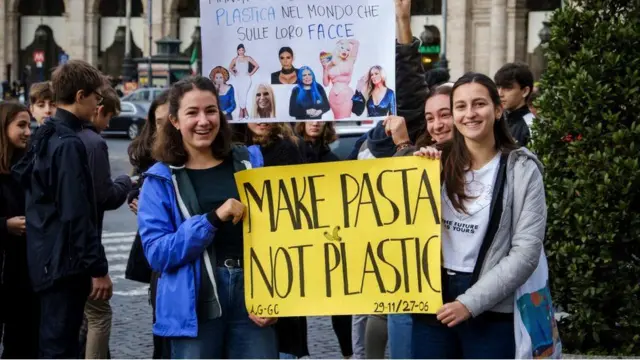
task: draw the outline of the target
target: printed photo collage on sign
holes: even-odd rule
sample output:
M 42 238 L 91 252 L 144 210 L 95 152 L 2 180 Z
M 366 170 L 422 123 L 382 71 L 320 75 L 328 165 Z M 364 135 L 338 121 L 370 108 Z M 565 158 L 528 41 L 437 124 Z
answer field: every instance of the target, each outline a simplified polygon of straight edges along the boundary
M 395 19 L 393 2 L 385 0 L 354 0 L 346 4 L 342 1 L 290 0 L 235 1 L 215 0 L 201 0 L 201 14 L 203 61 L 203 72 L 218 86 L 222 110 L 231 122 L 284 122 L 318 120 L 377 120 L 396 113 L 395 82 Z

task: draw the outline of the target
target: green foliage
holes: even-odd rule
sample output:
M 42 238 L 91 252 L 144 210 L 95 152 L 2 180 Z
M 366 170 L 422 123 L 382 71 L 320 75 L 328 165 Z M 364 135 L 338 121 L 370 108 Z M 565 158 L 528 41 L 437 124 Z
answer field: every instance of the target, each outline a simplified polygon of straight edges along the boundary
M 545 165 L 545 181 L 548 211 L 548 227 L 545 247 L 549 261 L 554 302 L 570 314 L 571 318 L 560 325 L 560 334 L 566 351 L 585 354 L 640 355 L 640 167 L 639 162 L 640 130 L 640 5 L 638 0 L 575 0 L 573 4 L 555 12 L 551 20 L 552 37 L 547 53 L 549 64 L 541 83 L 542 95 L 536 104 L 542 121 L 535 123 L 533 148 Z

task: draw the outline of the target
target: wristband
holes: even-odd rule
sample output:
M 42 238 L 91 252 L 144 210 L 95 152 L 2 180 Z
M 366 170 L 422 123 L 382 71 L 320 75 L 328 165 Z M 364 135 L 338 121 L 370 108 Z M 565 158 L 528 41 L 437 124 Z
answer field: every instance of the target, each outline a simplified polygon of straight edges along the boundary
M 213 210 L 206 215 L 207 219 L 211 224 L 213 227 L 218 228 L 219 228 L 222 223 L 221 219 L 218 216 L 215 211 L 216 210 Z
M 403 150 L 413 145 L 412 144 L 410 141 L 406 141 L 406 142 L 401 143 L 397 145 L 396 150 L 396 152 Z

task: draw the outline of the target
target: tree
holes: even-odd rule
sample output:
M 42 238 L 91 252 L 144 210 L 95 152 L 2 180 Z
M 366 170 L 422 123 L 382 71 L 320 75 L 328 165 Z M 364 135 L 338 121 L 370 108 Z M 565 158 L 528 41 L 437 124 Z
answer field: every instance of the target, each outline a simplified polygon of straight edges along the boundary
M 548 257 L 554 302 L 570 314 L 570 318 L 560 323 L 560 334 L 566 351 L 587 354 L 640 354 L 640 192 L 639 148 L 640 144 L 640 5 L 638 0 L 574 0 L 563 9 L 555 11 L 551 19 L 552 37 L 547 51 L 548 67 L 541 81 L 541 96 L 536 104 L 542 120 L 533 124 L 534 142 L 532 147 L 545 165 L 545 182 L 548 210 L 548 226 L 545 247 Z

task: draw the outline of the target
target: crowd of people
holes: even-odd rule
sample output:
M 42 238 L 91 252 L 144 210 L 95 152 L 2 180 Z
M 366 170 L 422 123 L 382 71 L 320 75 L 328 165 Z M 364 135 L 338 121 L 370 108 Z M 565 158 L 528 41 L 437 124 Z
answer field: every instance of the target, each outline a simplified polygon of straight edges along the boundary
M 256 167 L 339 161 L 328 146 L 338 137 L 332 122 L 267 123 L 231 124 L 220 104 L 218 88 L 212 79 L 198 76 L 182 79 L 153 101 L 142 134 L 129 145 L 128 154 L 135 173 L 112 179 L 106 142 L 99 134 L 120 110 L 119 96 L 99 70 L 82 61 L 72 60 L 54 70 L 51 81 L 31 86 L 28 107 L 12 100 L 0 103 L 0 226 L 2 272 L 0 317 L 5 358 L 108 358 L 113 286 L 101 238 L 104 213 L 127 203 L 140 227 L 132 247 L 125 277 L 149 284 L 154 342 L 153 358 L 297 358 L 309 356 L 306 317 L 264 318 L 247 313 L 244 301 L 242 217 L 245 209 L 239 198 L 233 173 Z M 444 306 L 432 315 L 407 314 L 331 316 L 332 323 L 343 358 L 383 358 L 388 347 L 390 358 L 514 358 L 514 293 L 536 269 L 547 222 L 541 164 L 527 148 L 535 115 L 533 76 L 525 64 L 508 63 L 491 78 L 479 73 L 467 73 L 453 83 L 435 73 L 425 75 L 418 50 L 420 42 L 410 31 L 410 0 L 396 0 L 397 26 L 396 61 L 397 114 L 377 124 L 357 141 L 349 160 L 360 160 L 399 156 L 418 156 L 442 160 L 442 223 L 461 223 L 476 230 L 462 233 L 452 226 L 442 226 L 442 290 Z M 32 134 L 31 117 L 40 125 Z

